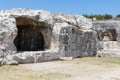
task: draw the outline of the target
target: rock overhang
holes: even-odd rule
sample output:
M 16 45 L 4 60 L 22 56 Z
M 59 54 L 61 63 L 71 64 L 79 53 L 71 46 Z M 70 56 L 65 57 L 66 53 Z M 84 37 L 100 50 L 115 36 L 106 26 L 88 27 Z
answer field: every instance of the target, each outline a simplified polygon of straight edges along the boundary
M 65 22 L 71 24 L 69 25 L 74 25 L 79 27 L 79 28 L 83 26 L 83 27 L 88 29 L 92 27 L 92 25 L 91 20 L 87 19 L 84 17 L 80 15 L 65 14 L 58 14 L 54 13 L 44 10 L 37 10 L 27 9 L 17 8 L 19 9 L 4 10 L 0 10 L 0 17 L 12 18 L 23 17 L 29 18 L 35 20 L 36 20 L 40 22 L 44 22 L 48 24 L 51 24 L 53 27 L 54 23 L 59 22 L 57 23 Z

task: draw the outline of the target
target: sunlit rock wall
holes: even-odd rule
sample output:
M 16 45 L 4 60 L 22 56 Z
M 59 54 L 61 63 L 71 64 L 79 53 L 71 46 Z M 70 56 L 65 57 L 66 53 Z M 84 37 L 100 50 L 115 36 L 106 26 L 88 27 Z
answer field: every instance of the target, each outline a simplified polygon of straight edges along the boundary
M 97 52 L 97 56 L 104 57 L 120 57 L 120 21 L 96 21 L 94 22 L 93 23 L 93 30 L 97 32 L 98 34 L 98 39 L 99 41 L 98 46 L 99 44 Z

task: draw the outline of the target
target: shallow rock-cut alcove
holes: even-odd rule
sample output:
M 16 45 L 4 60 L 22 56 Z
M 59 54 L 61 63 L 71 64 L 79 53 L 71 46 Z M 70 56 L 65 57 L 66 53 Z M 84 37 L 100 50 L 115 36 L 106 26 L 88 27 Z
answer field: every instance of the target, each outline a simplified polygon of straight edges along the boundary
M 14 43 L 17 49 L 17 51 L 44 51 L 46 49 L 45 38 L 48 38 L 46 37 L 45 36 L 46 33 L 44 32 L 47 30 L 45 26 L 41 25 L 40 24 L 40 23 L 34 20 L 27 18 L 22 17 L 18 17 L 17 19 L 16 17 L 16 22 L 18 31 L 17 35 L 14 41 Z
M 100 30 L 99 32 L 98 30 L 98 37 L 100 41 L 116 41 L 117 40 L 117 36 L 116 31 L 115 29 L 109 29 L 105 31 Z

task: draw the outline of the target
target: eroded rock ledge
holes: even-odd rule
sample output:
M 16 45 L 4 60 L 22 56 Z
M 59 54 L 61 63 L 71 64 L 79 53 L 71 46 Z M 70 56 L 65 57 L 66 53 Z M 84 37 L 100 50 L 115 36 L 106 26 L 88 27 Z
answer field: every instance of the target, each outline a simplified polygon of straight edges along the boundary
M 120 47 L 120 42 L 119 44 L 120 38 L 120 22 L 118 21 L 93 21 L 84 17 L 80 15 L 62 14 L 58 14 L 43 10 L 20 9 L 12 9 L 10 10 L 1 10 L 0 13 L 0 63 L 3 64 L 7 64 L 11 62 L 26 63 L 28 63 L 46 61 L 59 59 L 61 57 L 72 57 L 76 58 L 77 57 L 94 56 L 96 55 L 100 57 L 120 57 L 119 49 Z

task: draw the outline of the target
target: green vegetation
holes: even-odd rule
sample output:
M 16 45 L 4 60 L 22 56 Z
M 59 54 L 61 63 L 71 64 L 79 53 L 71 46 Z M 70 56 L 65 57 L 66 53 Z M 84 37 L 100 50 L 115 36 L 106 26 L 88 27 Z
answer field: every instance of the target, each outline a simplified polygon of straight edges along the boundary
M 120 20 L 120 14 L 119 14 L 114 17 L 110 14 L 103 14 L 105 15 L 98 14 L 92 15 L 94 14 L 89 15 L 87 14 L 82 15 L 86 17 L 87 18 L 91 18 L 89 19 L 96 18 L 96 20 Z
M 101 15 L 102 14 L 90 15 L 85 14 L 82 16 L 85 16 L 87 18 L 96 18 L 98 20 L 108 20 L 113 18 L 113 16 L 109 14 Z
M 120 17 L 120 14 L 119 14 L 115 17 Z

